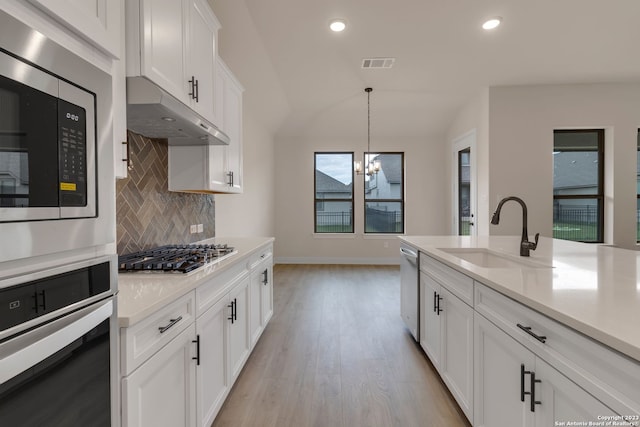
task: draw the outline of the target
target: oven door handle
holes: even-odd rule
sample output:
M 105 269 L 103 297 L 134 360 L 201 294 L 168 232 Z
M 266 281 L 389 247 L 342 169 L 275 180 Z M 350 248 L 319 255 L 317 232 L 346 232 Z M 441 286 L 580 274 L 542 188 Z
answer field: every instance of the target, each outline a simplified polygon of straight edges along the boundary
M 113 314 L 114 310 L 113 297 L 82 309 L 30 331 L 15 338 L 0 344 L 0 385 L 49 357 L 90 331 Z

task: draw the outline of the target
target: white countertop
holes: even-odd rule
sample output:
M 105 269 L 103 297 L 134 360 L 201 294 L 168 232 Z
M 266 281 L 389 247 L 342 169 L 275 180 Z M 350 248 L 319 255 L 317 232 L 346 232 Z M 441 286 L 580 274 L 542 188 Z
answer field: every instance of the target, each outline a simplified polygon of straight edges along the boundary
M 601 245 L 579 243 L 548 238 L 540 238 L 538 248 L 532 252 L 528 260 L 554 266 L 552 268 L 481 268 L 437 248 L 485 248 L 519 258 L 519 236 L 488 236 L 480 237 L 458 236 L 403 236 L 401 240 L 438 260 L 517 301 L 586 335 L 640 362 L 640 252 Z
M 242 260 L 247 261 L 246 257 L 274 241 L 271 237 L 230 238 L 217 237 L 199 242 L 203 244 L 226 243 L 235 248 L 238 253 L 216 263 L 209 264 L 191 273 L 157 273 L 151 272 L 119 273 L 118 278 L 118 318 L 120 327 L 129 327 L 194 289 L 206 281 Z

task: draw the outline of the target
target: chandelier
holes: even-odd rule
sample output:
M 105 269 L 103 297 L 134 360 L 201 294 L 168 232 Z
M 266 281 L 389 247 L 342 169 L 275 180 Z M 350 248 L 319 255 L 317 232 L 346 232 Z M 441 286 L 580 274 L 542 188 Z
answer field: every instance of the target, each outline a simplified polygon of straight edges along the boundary
M 369 87 L 364 89 L 367 94 L 367 155 L 371 156 L 370 155 L 370 137 L 371 133 L 370 126 L 371 121 L 370 118 L 370 94 L 373 89 Z M 367 165 L 365 173 L 369 176 L 376 174 L 381 170 L 381 164 L 380 160 L 369 157 L 369 161 Z M 357 175 L 361 175 L 363 172 L 363 166 L 362 161 L 354 161 L 354 169 Z

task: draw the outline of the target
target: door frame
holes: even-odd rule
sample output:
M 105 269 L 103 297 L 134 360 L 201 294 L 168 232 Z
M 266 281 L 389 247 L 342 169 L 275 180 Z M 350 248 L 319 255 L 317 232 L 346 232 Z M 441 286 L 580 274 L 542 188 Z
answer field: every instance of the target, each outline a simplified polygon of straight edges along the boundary
M 477 220 L 477 161 L 476 138 L 476 129 L 472 130 L 452 140 L 451 149 L 452 173 L 451 177 L 452 187 L 452 214 L 451 231 L 453 235 L 459 235 L 459 220 L 458 216 L 459 208 L 459 186 L 458 180 L 459 176 L 458 163 L 458 153 L 463 150 L 469 149 L 470 153 L 470 178 L 471 182 L 470 189 L 470 211 L 473 217 Z M 477 235 L 477 226 L 470 226 L 470 235 L 474 236 Z

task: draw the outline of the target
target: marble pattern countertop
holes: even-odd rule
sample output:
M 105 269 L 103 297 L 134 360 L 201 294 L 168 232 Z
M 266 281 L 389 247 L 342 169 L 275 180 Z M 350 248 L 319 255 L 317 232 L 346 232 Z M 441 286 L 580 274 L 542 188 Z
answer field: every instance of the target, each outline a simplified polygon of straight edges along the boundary
M 553 266 L 553 268 L 483 268 L 445 252 L 440 248 L 484 248 L 518 258 L 520 237 L 512 236 L 402 236 L 401 240 L 449 266 L 503 294 L 640 362 L 640 252 L 601 245 L 579 243 L 548 238 L 540 238 L 538 248 L 531 252 L 530 261 Z
M 120 327 L 129 327 L 194 289 L 206 281 L 241 261 L 248 262 L 248 256 L 275 241 L 270 237 L 229 238 L 218 237 L 197 242 L 203 244 L 226 243 L 238 250 L 236 254 L 216 263 L 210 264 L 191 273 L 184 274 L 178 273 L 156 273 L 152 272 L 122 273 L 118 274 L 118 318 Z

